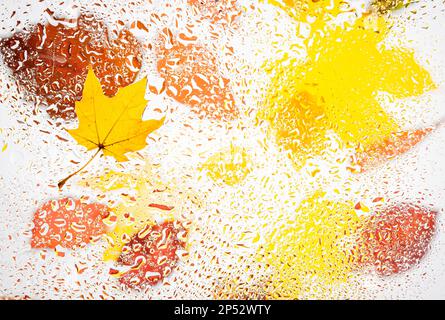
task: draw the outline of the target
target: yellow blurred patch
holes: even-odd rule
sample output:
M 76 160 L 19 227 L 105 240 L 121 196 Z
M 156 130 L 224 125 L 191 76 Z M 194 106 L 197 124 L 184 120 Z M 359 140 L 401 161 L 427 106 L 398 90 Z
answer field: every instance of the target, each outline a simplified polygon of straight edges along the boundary
M 259 118 L 268 120 L 277 137 L 278 143 L 288 150 L 292 151 L 295 162 L 300 166 L 310 156 L 320 155 L 325 148 L 327 130 L 333 130 L 346 145 L 356 147 L 359 143 L 365 146 L 383 139 L 391 133 L 400 130 L 397 124 L 380 105 L 377 99 L 379 93 L 386 93 L 397 99 L 418 95 L 435 88 L 430 74 L 417 63 L 411 50 L 403 48 L 387 48 L 382 45 L 388 26 L 382 18 L 369 17 L 368 19 L 360 19 L 352 26 L 334 27 L 323 33 L 314 35 L 307 50 L 307 57 L 305 61 L 290 58 L 277 61 L 268 66 L 272 76 L 265 109 L 259 112 Z
M 322 192 L 316 194 L 305 200 L 296 211 L 295 217 L 287 220 L 283 225 L 267 236 L 267 241 L 261 261 L 272 266 L 274 270 L 270 283 L 271 298 L 297 299 L 302 298 L 313 298 L 320 294 L 328 297 L 327 290 L 333 285 L 347 281 L 350 277 L 353 268 L 354 258 L 353 248 L 359 225 L 360 219 L 355 212 L 352 203 L 338 203 L 324 199 Z
M 164 219 L 169 218 L 173 218 L 173 210 L 169 211 L 164 211 L 152 206 L 153 203 L 159 203 L 165 205 L 169 205 L 173 208 L 175 207 L 174 203 L 166 203 L 161 191 L 157 188 L 166 189 L 154 181 L 148 164 L 143 170 L 139 170 L 137 174 L 120 172 L 109 170 L 105 174 L 95 177 L 91 177 L 82 182 L 82 185 L 105 192 L 121 190 L 119 204 L 111 209 L 116 217 L 115 222 L 107 236 L 108 246 L 104 253 L 104 261 L 117 260 L 124 244 L 130 241 L 131 237 L 147 224 L 155 223 L 155 218 L 160 216 Z
M 209 177 L 216 181 L 222 181 L 226 184 L 232 186 L 242 182 L 251 170 L 251 160 L 245 149 L 231 144 L 230 148 L 220 151 L 208 158 L 206 162 L 203 164 L 202 169 L 206 170 Z

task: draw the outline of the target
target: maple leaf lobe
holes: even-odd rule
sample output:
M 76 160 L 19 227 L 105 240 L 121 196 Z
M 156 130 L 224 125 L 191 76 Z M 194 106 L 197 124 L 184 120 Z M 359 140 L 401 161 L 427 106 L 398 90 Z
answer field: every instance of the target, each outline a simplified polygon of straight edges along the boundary
M 82 99 L 76 103 L 76 112 L 78 116 L 79 124 L 78 128 L 73 130 L 67 130 L 78 143 L 84 146 L 89 150 L 98 148 L 103 151 L 104 156 L 112 156 L 119 162 L 128 160 L 125 154 L 128 152 L 138 151 L 146 146 L 146 139 L 147 135 L 160 127 L 164 123 L 164 118 L 157 120 L 149 120 L 143 121 L 142 119 L 146 106 L 145 92 L 147 84 L 147 80 L 145 77 L 138 81 L 124 88 L 120 88 L 115 96 L 111 97 L 104 95 L 101 85 L 98 79 L 90 67 L 85 84 Z

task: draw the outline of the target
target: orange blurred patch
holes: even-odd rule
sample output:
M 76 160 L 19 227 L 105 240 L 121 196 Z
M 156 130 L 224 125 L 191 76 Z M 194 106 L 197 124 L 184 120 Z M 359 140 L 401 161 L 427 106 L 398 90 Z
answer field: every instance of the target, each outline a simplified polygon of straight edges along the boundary
M 409 151 L 425 139 L 425 137 L 433 131 L 433 128 L 429 127 L 428 128 L 406 131 L 397 132 L 393 133 L 388 137 L 378 142 L 371 145 L 363 150 L 358 149 L 354 159 L 353 160 L 360 168 L 360 172 L 362 172 L 378 166 L 393 159 L 398 156 Z
M 172 41 L 171 45 L 160 47 L 158 53 L 159 59 L 157 65 L 158 72 L 165 81 L 164 86 L 168 95 L 181 103 L 188 105 L 194 113 L 198 114 L 202 118 L 209 118 L 219 120 L 231 120 L 238 117 L 239 113 L 235 106 L 234 98 L 230 88 L 230 84 L 228 79 L 222 76 L 218 68 L 215 56 L 204 47 L 193 43 L 184 44 L 178 41 Z M 158 93 L 155 88 L 150 88 L 154 93 Z
M 105 224 L 101 221 L 110 214 L 108 206 L 97 203 L 87 203 L 82 200 L 70 198 L 64 198 L 49 201 L 44 204 L 35 212 L 33 221 L 34 225 L 32 232 L 31 248 L 51 248 L 56 249 L 56 254 L 62 257 L 66 254 L 60 248 L 74 248 L 81 247 L 99 238 L 105 231 Z

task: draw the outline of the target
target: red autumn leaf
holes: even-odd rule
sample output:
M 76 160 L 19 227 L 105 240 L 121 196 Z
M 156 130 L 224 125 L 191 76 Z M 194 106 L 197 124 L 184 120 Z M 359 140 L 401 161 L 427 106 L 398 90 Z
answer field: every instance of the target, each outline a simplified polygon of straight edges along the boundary
M 383 275 L 389 275 L 406 271 L 420 261 L 428 250 L 433 236 L 435 232 L 436 222 L 436 212 L 430 210 L 426 208 L 410 204 L 403 203 L 396 206 L 386 208 L 372 216 L 366 222 L 361 237 L 361 263 L 375 268 L 378 274 Z
M 159 59 L 157 65 L 158 72 L 165 81 L 165 87 L 168 95 L 181 103 L 188 105 L 192 111 L 200 116 L 218 120 L 232 120 L 238 116 L 238 111 L 235 106 L 234 98 L 231 91 L 229 80 L 221 75 L 218 69 L 216 59 L 206 48 L 196 44 L 183 44 L 178 41 L 174 41 L 172 45 L 160 47 L 158 53 Z M 169 36 L 168 31 L 163 32 Z M 155 89 L 151 88 L 152 91 L 156 93 Z
M 376 143 L 361 151 L 358 151 L 355 157 L 354 161 L 360 168 L 360 172 L 363 172 L 371 168 L 375 167 L 393 159 L 398 156 L 410 150 L 423 140 L 426 136 L 432 132 L 433 128 L 428 128 L 415 130 L 398 132 L 392 134 L 387 138 L 380 142 Z
M 73 248 L 85 245 L 98 237 L 106 231 L 105 226 L 102 221 L 109 213 L 108 207 L 104 205 L 95 203 L 89 204 L 82 202 L 81 200 L 69 198 L 62 198 L 64 199 L 52 200 L 47 202 L 36 211 L 34 215 L 34 227 L 32 231 L 31 247 L 36 248 L 55 248 L 57 245 L 65 248 Z
M 184 249 L 187 234 L 186 230 L 180 222 L 176 221 L 169 221 L 156 225 L 149 225 L 140 231 L 123 247 L 122 252 L 118 260 L 119 264 L 126 266 L 128 270 L 122 273 L 120 277 L 120 282 L 132 288 L 138 287 L 145 284 L 154 285 L 169 275 L 177 264 L 179 251 Z
M 54 106 L 47 109 L 50 116 L 68 119 L 75 117 L 74 103 L 81 99 L 84 82 L 86 78 L 88 64 L 92 65 L 107 95 L 114 95 L 119 87 L 125 86 L 133 82 L 140 68 L 141 55 L 137 40 L 128 32 L 124 30 L 116 40 L 108 40 L 108 30 L 102 23 L 91 16 L 81 15 L 77 20 L 55 20 L 45 25 L 39 24 L 35 26 L 28 32 L 16 33 L 12 37 L 0 40 L 0 49 L 7 64 L 21 87 L 25 89 L 31 99 L 42 100 L 47 104 Z

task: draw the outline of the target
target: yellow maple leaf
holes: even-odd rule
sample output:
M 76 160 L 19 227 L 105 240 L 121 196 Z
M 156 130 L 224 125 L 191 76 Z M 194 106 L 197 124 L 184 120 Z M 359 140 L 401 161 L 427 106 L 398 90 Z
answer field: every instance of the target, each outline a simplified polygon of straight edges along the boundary
M 85 83 L 83 93 L 82 100 L 76 103 L 75 109 L 79 122 L 78 128 L 73 130 L 68 130 L 71 136 L 80 144 L 84 146 L 89 150 L 98 149 L 93 156 L 85 165 L 74 173 L 59 182 L 59 188 L 63 187 L 67 180 L 85 168 L 101 151 L 106 156 L 111 156 L 120 162 L 128 160 L 126 153 L 140 150 L 146 146 L 146 136 L 163 125 L 164 119 L 143 121 L 142 118 L 146 105 L 145 93 L 147 82 L 146 78 L 126 87 L 120 89 L 114 97 L 108 97 L 104 95 L 99 81 L 92 70 L 90 68 Z

